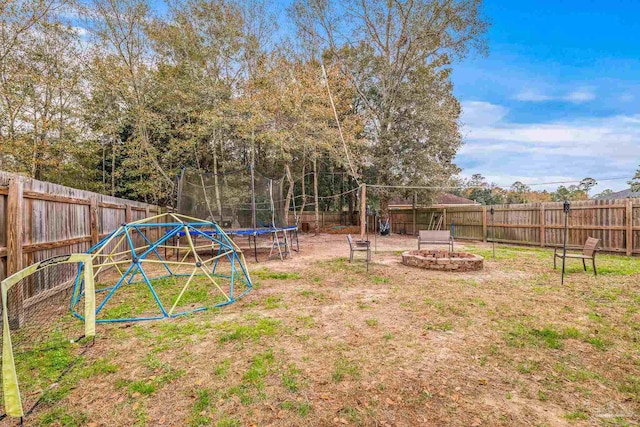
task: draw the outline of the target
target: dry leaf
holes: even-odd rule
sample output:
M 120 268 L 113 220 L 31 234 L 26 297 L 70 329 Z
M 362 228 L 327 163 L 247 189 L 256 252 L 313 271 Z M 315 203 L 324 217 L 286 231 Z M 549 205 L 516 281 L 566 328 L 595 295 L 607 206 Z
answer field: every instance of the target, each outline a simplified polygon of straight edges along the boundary
M 139 402 L 135 402 L 132 407 L 133 410 L 136 410 L 139 406 Z
M 451 398 L 454 402 L 458 402 L 459 398 L 459 394 L 457 393 L 453 395 L 452 394 Z

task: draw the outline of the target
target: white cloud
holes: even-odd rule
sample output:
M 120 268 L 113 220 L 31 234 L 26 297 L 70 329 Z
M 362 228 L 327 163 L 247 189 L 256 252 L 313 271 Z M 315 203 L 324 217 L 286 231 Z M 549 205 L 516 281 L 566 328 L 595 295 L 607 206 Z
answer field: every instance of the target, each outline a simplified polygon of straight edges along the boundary
M 79 36 L 83 37 L 88 35 L 88 30 L 85 28 L 78 26 L 73 26 L 72 28 Z
M 586 90 L 578 90 L 569 93 L 563 97 L 563 99 L 570 102 L 579 103 L 587 102 L 595 99 L 596 97 L 594 93 L 590 91 Z
M 626 188 L 626 181 L 631 177 L 638 166 L 640 155 L 640 115 L 620 115 L 605 117 L 595 117 L 540 123 L 513 123 L 505 119 L 509 110 L 499 105 L 481 102 L 463 103 L 466 111 L 463 115 L 465 143 L 459 152 L 456 160 L 467 175 L 478 172 L 500 185 L 507 186 L 517 180 L 530 184 L 543 182 L 579 180 L 589 175 L 597 179 L 629 176 L 618 180 L 602 182 L 596 190 L 600 191 L 605 188 L 619 189 Z M 559 185 L 555 184 L 536 189 L 555 189 Z
M 625 103 L 634 101 L 635 99 L 634 95 L 630 94 L 624 94 L 619 97 L 619 101 L 621 102 L 625 102 Z
M 473 101 L 463 101 L 461 103 L 463 111 L 461 121 L 466 125 L 477 125 L 475 126 L 490 125 L 499 122 L 505 117 L 508 111 L 505 107 L 487 102 Z
M 562 95 L 552 95 L 543 93 L 536 89 L 531 88 L 527 88 L 517 94 L 514 99 L 525 102 L 537 102 L 558 101 L 562 101 L 576 103 L 582 103 L 594 100 L 596 97 L 595 93 L 590 88 L 583 88 L 566 93 Z
M 525 90 L 517 94 L 515 97 L 516 100 L 528 102 L 541 102 L 548 101 L 554 99 L 553 97 L 543 94 L 536 90 L 532 89 L 525 89 Z

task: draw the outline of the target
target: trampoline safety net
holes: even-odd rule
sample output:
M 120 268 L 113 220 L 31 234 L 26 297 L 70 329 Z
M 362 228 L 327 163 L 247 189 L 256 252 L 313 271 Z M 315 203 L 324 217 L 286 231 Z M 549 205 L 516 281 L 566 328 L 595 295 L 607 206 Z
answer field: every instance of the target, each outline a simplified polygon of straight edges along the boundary
M 205 219 L 216 222 L 226 229 L 253 228 L 252 219 L 252 190 L 251 173 L 249 168 L 217 174 L 194 169 L 184 168 L 181 176 L 178 189 L 178 212 L 184 215 Z M 287 189 L 284 177 L 277 179 L 271 179 L 254 171 L 254 184 L 256 223 L 256 227 L 285 227 L 285 200 Z

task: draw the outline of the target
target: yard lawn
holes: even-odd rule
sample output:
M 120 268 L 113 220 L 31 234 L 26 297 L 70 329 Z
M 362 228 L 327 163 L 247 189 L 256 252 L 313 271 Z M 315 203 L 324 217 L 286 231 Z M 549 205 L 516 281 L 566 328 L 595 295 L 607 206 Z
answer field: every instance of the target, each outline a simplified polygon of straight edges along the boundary
M 379 249 L 367 274 L 362 253 L 352 265 L 348 261 L 348 247 L 345 236 L 301 237 L 302 251 L 289 260 L 249 265 L 256 288 L 234 305 L 172 320 L 126 324 L 98 325 L 98 337 L 79 364 L 56 386 L 59 391 L 27 419 L 27 425 L 147 426 L 310 426 L 349 425 L 404 426 L 585 425 L 622 426 L 640 423 L 640 258 L 598 255 L 599 276 L 583 272 L 581 262 L 569 259 L 564 288 L 560 284 L 560 272 L 553 270 L 552 250 L 497 245 L 495 261 L 489 244 L 463 244 L 466 250 L 486 257 L 484 271 L 465 273 L 448 273 L 423 270 L 400 265 L 400 250 L 415 248 L 413 237 L 378 238 Z

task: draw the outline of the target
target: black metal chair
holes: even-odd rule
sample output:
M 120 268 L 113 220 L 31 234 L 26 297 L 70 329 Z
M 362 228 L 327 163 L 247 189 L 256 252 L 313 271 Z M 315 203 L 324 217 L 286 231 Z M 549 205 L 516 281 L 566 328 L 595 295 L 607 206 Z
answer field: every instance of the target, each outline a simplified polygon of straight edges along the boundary
M 349 233 L 347 236 L 350 248 L 350 264 L 353 260 L 354 252 L 361 251 L 366 251 L 366 259 L 367 265 L 371 258 L 370 241 L 364 241 L 358 240 L 354 241 L 353 237 Z

